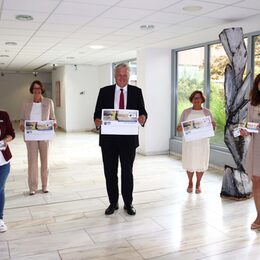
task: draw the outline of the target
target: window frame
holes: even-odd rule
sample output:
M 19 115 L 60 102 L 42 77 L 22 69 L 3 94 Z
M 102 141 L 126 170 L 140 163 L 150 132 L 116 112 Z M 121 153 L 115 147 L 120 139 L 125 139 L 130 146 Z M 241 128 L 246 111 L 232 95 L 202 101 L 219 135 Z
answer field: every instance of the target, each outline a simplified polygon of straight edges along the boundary
M 204 57 L 205 61 L 204 68 L 204 92 L 206 99 L 205 107 L 209 108 L 210 100 L 210 45 L 217 44 L 221 43 L 220 40 L 215 40 L 213 41 L 209 41 L 205 43 L 201 43 L 180 48 L 172 49 L 172 73 L 171 84 L 172 88 L 171 105 L 171 139 L 175 139 L 180 141 L 183 139 L 177 136 L 176 129 L 177 123 L 178 87 L 178 62 L 177 58 L 178 56 L 178 52 L 182 51 L 189 50 L 201 47 L 204 47 Z M 244 38 L 248 38 L 247 52 L 248 50 L 247 69 L 247 73 L 251 72 L 250 77 L 250 85 L 251 87 L 254 79 L 254 41 L 253 37 L 260 36 L 260 31 L 244 34 Z M 226 152 L 228 149 L 227 147 L 215 144 L 210 144 L 211 149 L 213 149 Z

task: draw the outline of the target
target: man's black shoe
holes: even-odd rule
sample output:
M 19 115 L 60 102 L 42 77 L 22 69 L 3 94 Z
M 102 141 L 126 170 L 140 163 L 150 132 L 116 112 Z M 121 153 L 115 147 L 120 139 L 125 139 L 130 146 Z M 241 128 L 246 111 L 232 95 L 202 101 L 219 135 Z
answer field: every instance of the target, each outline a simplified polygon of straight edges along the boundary
M 135 209 L 132 205 L 128 206 L 125 205 L 124 207 L 124 211 L 125 209 L 126 211 L 129 215 L 135 215 L 136 214 L 136 210 Z
M 105 211 L 105 215 L 109 215 L 113 214 L 115 210 L 118 210 L 118 204 L 115 205 L 111 204 L 109 206 Z

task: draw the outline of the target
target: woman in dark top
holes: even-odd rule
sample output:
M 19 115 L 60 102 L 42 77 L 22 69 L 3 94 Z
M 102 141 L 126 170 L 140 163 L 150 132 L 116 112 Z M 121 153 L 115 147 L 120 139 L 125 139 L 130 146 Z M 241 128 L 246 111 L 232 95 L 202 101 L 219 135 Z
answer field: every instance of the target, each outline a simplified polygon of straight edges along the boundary
M 3 232 L 7 231 L 7 227 L 4 222 L 3 219 L 3 212 L 5 200 L 5 194 L 4 190 L 6 181 L 9 173 L 10 171 L 10 160 L 12 156 L 9 148 L 8 143 L 9 142 L 15 138 L 15 134 L 8 113 L 4 111 L 0 111 L 0 233 Z

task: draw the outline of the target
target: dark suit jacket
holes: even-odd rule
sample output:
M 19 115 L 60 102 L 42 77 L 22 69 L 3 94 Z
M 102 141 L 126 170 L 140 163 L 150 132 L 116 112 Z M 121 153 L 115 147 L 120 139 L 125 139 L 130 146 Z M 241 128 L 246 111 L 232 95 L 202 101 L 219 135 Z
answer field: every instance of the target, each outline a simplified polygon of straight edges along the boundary
M 1 131 L 0 140 L 2 140 L 8 135 L 12 136 L 13 140 L 15 137 L 15 133 L 10 120 L 9 117 L 8 113 L 4 111 L 0 111 L 0 127 Z M 8 144 L 7 147 L 4 151 L 1 151 L 6 161 L 10 160 L 12 156 Z
M 101 118 L 102 109 L 109 109 L 114 108 L 114 103 L 115 89 L 116 85 L 112 85 L 100 89 L 96 105 L 94 116 L 94 120 L 97 118 Z M 143 115 L 147 117 L 147 113 L 145 109 L 144 99 L 143 98 L 141 89 L 135 86 L 128 85 L 127 90 L 127 105 L 126 109 L 130 109 L 139 110 L 139 116 Z M 139 145 L 138 135 L 100 135 L 99 144 L 101 146 L 111 146 L 115 140 L 119 140 L 125 147 L 138 147 Z

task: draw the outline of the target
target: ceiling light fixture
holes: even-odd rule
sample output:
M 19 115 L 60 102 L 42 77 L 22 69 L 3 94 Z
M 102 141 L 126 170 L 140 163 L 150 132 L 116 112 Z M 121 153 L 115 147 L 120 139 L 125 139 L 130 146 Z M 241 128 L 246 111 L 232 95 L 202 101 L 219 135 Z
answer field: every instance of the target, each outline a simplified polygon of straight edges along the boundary
M 91 49 L 101 49 L 106 48 L 102 45 L 93 45 L 89 46 Z
M 148 30 L 152 30 L 156 27 L 153 25 L 141 25 L 140 28 L 141 30 L 145 30 L 150 31 Z
M 20 14 L 22 15 L 16 15 L 15 19 L 21 21 L 30 21 L 34 19 L 31 15 L 26 15 Z
M 184 6 L 182 9 L 185 11 L 191 12 L 195 12 L 199 11 L 204 7 L 197 5 L 191 5 L 189 6 Z
M 12 46 L 14 46 L 18 44 L 15 42 L 5 42 L 5 45 Z
M 3 54 L 1 55 L 0 56 L 2 58 L 8 58 L 9 56 L 10 55 Z
M 33 74 L 36 78 L 38 74 L 38 72 L 37 71 L 33 71 Z

